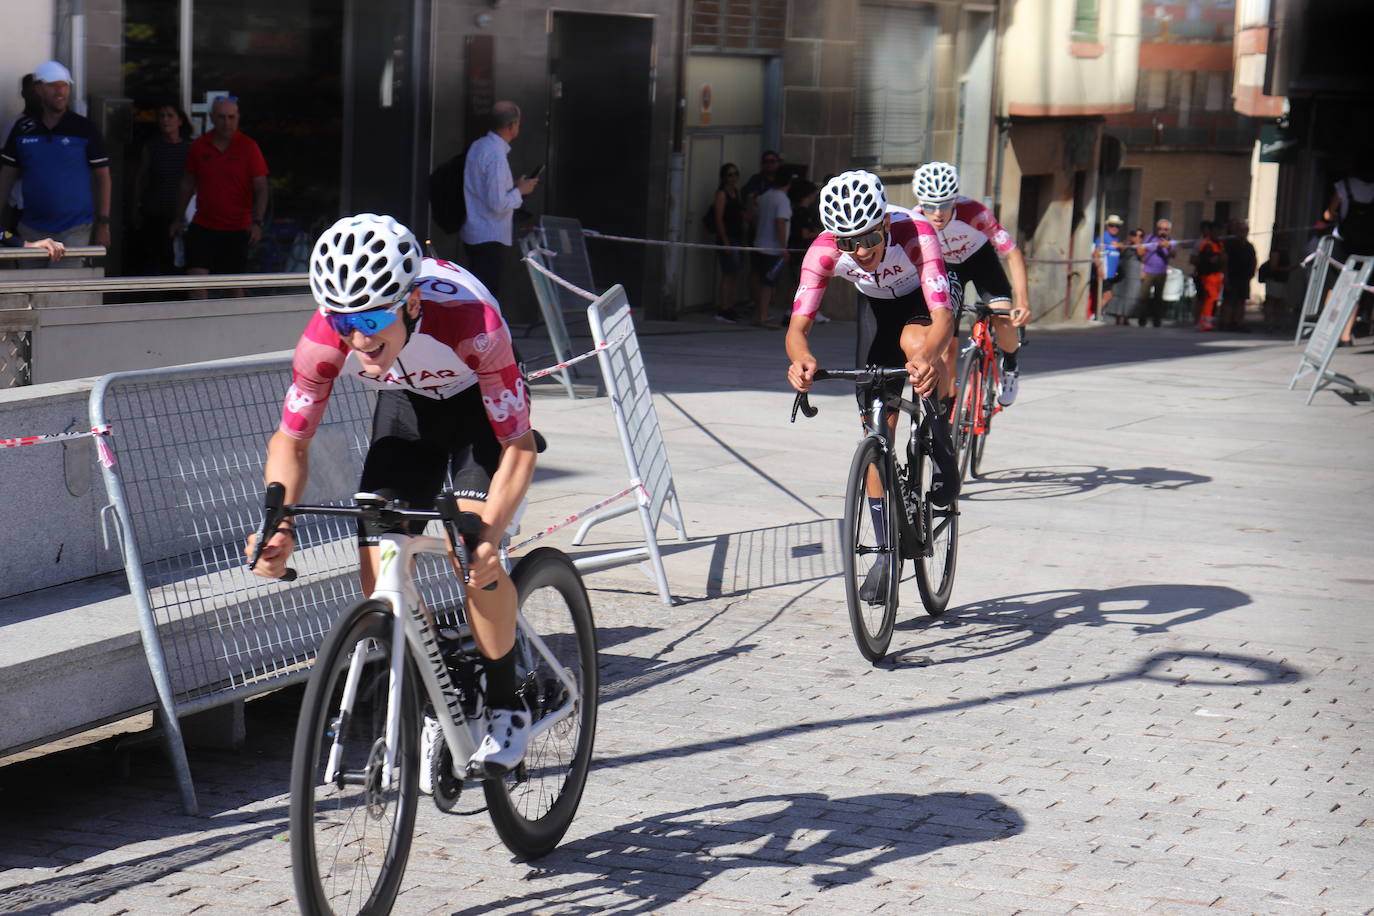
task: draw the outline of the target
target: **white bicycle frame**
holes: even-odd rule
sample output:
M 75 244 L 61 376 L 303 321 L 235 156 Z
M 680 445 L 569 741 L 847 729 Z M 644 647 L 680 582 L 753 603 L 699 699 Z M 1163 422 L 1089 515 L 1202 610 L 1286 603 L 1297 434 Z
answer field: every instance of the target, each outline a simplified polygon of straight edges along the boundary
M 390 789 L 396 786 L 395 754 L 400 733 L 404 668 L 407 656 L 415 656 L 424 693 L 431 702 L 455 768 L 474 754 L 480 737 L 476 730 L 479 724 L 464 716 L 457 690 L 439 649 L 437 629 L 428 617 L 410 572 L 419 554 L 449 555 L 445 538 L 388 533 L 380 536 L 380 558 L 377 585 L 369 598 L 387 603 L 393 615 L 392 647 L 405 646 L 407 651 L 393 651 L 390 661 L 387 718 L 385 728 L 384 786 Z M 517 649 L 522 637 L 559 677 L 567 692 L 567 700 L 558 708 L 531 725 L 531 740 L 572 714 L 581 698 L 576 683 L 517 609 Z M 367 655 L 354 650 L 338 712 L 342 718 L 352 712 Z M 336 734 L 324 776 L 326 782 L 337 782 L 341 751 Z M 466 592 L 461 595 L 466 606 Z

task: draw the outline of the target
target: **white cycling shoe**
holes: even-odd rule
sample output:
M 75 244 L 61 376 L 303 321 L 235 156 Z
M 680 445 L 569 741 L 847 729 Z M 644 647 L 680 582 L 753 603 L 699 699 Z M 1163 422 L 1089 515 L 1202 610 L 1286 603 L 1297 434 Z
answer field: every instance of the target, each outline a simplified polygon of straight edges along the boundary
M 500 777 L 518 765 L 524 756 L 529 739 L 530 725 L 530 715 L 524 708 L 516 709 L 489 708 L 486 713 L 486 733 L 476 751 L 468 761 L 467 770 L 469 775 L 480 778 Z
M 1000 390 L 996 400 L 1002 406 L 1009 406 L 1013 404 L 1017 396 L 1018 390 L 1018 370 L 1003 371 Z

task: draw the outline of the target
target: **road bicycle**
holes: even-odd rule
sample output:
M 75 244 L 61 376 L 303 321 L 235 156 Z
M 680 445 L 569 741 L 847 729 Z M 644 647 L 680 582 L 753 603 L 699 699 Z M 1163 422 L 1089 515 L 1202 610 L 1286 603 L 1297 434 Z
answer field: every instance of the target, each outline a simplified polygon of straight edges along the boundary
M 846 487 L 842 551 L 846 597 L 854 636 L 862 656 L 875 663 L 884 657 L 891 639 L 899 597 L 902 560 L 914 560 L 918 591 L 927 614 L 938 617 L 945 611 L 952 591 L 957 555 L 959 513 L 956 499 L 950 507 L 933 506 L 928 497 L 932 485 L 934 464 L 931 422 L 938 412 L 931 399 L 908 400 L 901 396 L 908 369 L 870 367 L 861 369 L 815 370 L 814 380 L 854 380 L 864 433 L 854 453 Z M 812 418 L 818 412 L 804 392 L 795 397 L 791 420 L 795 422 L 797 410 Z M 870 508 L 870 500 L 881 500 L 879 512 Z
M 957 453 L 961 479 L 969 476 L 978 477 L 984 467 L 983 460 L 993 418 L 1004 409 L 997 399 L 1001 384 L 1000 351 L 989 326 L 992 316 L 1010 316 L 1010 311 L 981 303 L 975 306 L 961 306 L 958 313 L 972 313 L 974 319 L 967 342 L 961 350 L 959 371 L 951 420 L 952 435 Z M 1024 338 L 1024 328 L 1017 331 Z
M 500 779 L 467 775 L 464 766 L 482 738 L 483 695 L 477 649 L 469 626 L 462 583 L 468 576 L 469 539 L 482 529 L 479 516 L 459 510 L 452 492 L 440 494 L 434 510 L 413 510 L 369 493 L 356 494 L 352 506 L 283 505 L 284 488 L 269 484 L 263 525 L 251 563 L 256 564 L 267 537 L 289 516 L 316 515 L 358 517 L 373 530 L 398 528 L 406 521 L 441 521 L 445 537 L 382 534 L 378 578 L 374 592 L 341 614 L 322 643 L 302 703 L 294 746 L 290 783 L 290 842 L 297 901 L 306 914 L 377 914 L 390 912 L 406 867 L 419 801 L 422 713 L 437 718 L 440 732 L 430 750 L 433 799 L 440 810 L 452 810 L 465 783 L 480 778 L 488 810 L 501 841 L 519 858 L 537 858 L 554 849 L 572 822 L 590 768 L 597 713 L 598 680 L 596 636 L 589 601 L 579 574 L 564 553 L 543 547 L 519 559 L 511 573 L 518 595 L 516 645 L 518 693 L 531 715 L 530 741 L 524 761 Z M 451 557 L 460 571 L 456 606 L 444 608 L 442 631 L 425 607 L 414 579 L 415 560 L 426 554 Z

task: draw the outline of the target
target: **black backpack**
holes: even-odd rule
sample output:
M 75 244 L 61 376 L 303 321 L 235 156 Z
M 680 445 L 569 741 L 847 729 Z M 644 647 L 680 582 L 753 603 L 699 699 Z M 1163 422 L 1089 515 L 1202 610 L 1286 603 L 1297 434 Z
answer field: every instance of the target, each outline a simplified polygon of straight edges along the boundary
M 429 177 L 429 199 L 433 221 L 446 233 L 458 232 L 466 220 L 466 207 L 464 193 L 465 152 L 459 152 L 436 168 Z

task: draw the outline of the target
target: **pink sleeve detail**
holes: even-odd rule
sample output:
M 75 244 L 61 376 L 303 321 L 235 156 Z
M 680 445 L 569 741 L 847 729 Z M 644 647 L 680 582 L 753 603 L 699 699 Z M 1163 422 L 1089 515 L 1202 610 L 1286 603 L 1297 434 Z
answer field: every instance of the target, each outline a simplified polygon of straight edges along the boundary
M 969 201 L 960 205 L 961 212 L 958 217 L 985 235 L 993 244 L 999 255 L 1004 255 L 1016 247 L 1014 241 L 1010 235 L 997 221 L 990 210 L 975 201 Z
M 488 303 L 475 303 L 462 309 L 456 351 L 459 357 L 476 372 L 484 406 L 495 435 L 502 442 L 521 437 L 530 430 L 530 398 L 514 357 L 510 331 L 499 311 Z
M 816 237 L 808 248 L 801 265 L 799 282 L 791 314 L 812 318 L 819 313 L 821 302 L 830 279 L 834 274 L 839 255 L 830 232 L 826 231 Z
M 922 221 L 912 221 L 916 230 L 915 239 L 905 247 L 911 261 L 919 267 L 925 301 L 929 309 L 952 308 L 949 296 L 949 283 L 943 259 L 938 235 L 931 224 Z
M 296 439 L 309 439 L 313 437 L 321 421 L 335 379 L 343 366 L 347 352 L 339 337 L 329 327 L 323 316 L 315 312 L 296 345 L 292 364 L 293 380 L 284 400 L 279 431 Z

